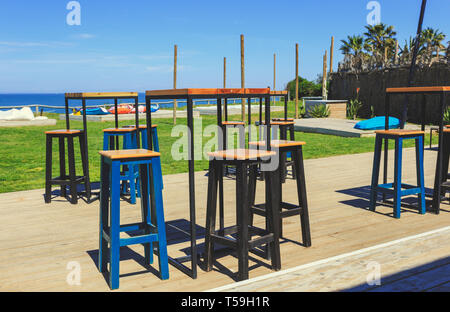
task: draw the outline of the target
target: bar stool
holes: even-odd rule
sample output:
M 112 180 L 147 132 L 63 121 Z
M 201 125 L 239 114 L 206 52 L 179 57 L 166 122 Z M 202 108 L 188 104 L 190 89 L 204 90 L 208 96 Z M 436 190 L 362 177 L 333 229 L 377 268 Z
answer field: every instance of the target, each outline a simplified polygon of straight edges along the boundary
M 141 145 L 143 149 L 149 149 L 148 146 L 148 136 L 147 125 L 139 125 L 139 130 L 141 138 Z M 152 150 L 157 151 L 155 152 L 160 152 L 159 140 L 158 135 L 157 125 L 152 125 L 152 142 L 153 146 Z M 163 176 L 162 173 L 162 166 L 160 161 L 156 169 L 159 170 L 161 178 L 161 184 L 164 190 Z M 133 145 L 137 146 L 137 144 L 136 139 L 137 141 L 136 135 L 133 135 Z M 129 126 L 124 126 L 124 128 L 136 128 L 136 126 L 134 125 L 127 125 Z M 139 177 L 137 182 L 138 184 L 139 182 Z M 139 190 L 139 186 L 137 186 L 138 191 Z
M 228 129 L 235 129 L 237 128 L 239 132 L 239 138 L 238 142 L 239 146 L 237 146 L 241 149 L 245 149 L 245 122 L 239 121 L 223 121 L 221 124 L 222 133 L 223 137 L 223 147 L 225 150 L 229 149 L 228 142 Z M 229 166 L 225 166 L 225 175 L 229 175 Z M 233 142 L 233 148 L 234 146 L 234 141 Z M 234 140 L 234 136 L 233 139 Z
M 209 165 L 207 206 L 205 248 L 205 255 L 206 271 L 211 271 L 214 259 L 214 245 L 218 244 L 230 247 L 237 250 L 238 263 L 238 280 L 244 280 L 249 278 L 248 265 L 248 254 L 250 249 L 261 245 L 270 244 L 270 250 L 272 262 L 272 268 L 277 271 L 281 269 L 278 222 L 279 218 L 279 211 L 278 206 L 279 200 L 277 192 L 272 191 L 279 182 L 279 170 L 271 172 L 270 179 L 266 179 L 266 203 L 274 209 L 269 209 L 268 218 L 269 228 L 265 230 L 254 227 L 249 224 L 249 200 L 253 196 L 248 192 L 254 188 L 247 183 L 248 173 L 248 168 L 256 166 L 269 157 L 275 156 L 276 152 L 261 151 L 242 149 L 236 150 L 228 150 L 209 153 L 210 160 Z M 220 173 L 226 164 L 236 166 L 236 226 L 215 230 L 218 183 L 222 176 Z M 251 239 L 251 235 L 258 235 L 258 239 Z M 231 236 L 237 234 L 236 238 Z
M 78 204 L 77 184 L 85 183 L 86 194 L 89 199 L 91 195 L 91 191 L 88 168 L 88 160 L 86 156 L 86 143 L 85 132 L 81 130 L 55 130 L 45 132 L 46 136 L 46 172 L 45 195 L 45 203 L 51 203 L 51 199 L 52 185 L 61 185 L 61 196 L 67 197 L 66 185 L 70 186 L 71 202 L 73 204 Z M 60 174 L 58 177 L 52 178 L 52 155 L 53 139 L 59 139 L 59 154 Z M 80 150 L 83 172 L 83 176 L 76 176 L 74 145 L 74 139 L 78 137 L 79 138 Z M 68 143 L 68 165 L 69 173 L 68 176 L 66 170 L 65 151 L 65 142 L 66 138 Z
M 295 141 L 295 123 L 293 118 L 285 120 L 284 118 L 274 118 L 271 122 L 271 126 L 275 126 L 272 131 L 272 138 L 274 139 L 278 138 L 281 140 L 288 140 L 288 130 L 289 132 L 289 141 Z M 296 179 L 296 171 L 294 167 L 294 163 L 293 158 L 290 152 L 285 153 L 285 158 L 283 170 L 283 174 L 281 178 L 282 183 L 285 183 L 287 175 L 288 167 L 291 167 L 292 171 L 292 175 L 293 179 Z M 260 137 L 262 136 L 262 140 L 266 140 L 266 136 L 264 131 L 262 131 L 262 135 L 260 132 Z M 266 123 L 264 121 L 260 123 L 257 123 L 257 125 L 265 125 Z
M 271 145 L 272 149 L 278 152 L 277 155 L 279 158 L 279 164 L 280 168 L 283 168 L 285 159 L 284 154 L 290 152 L 292 156 L 294 164 L 297 187 L 298 204 L 283 202 L 282 191 L 282 183 L 279 184 L 280 204 L 280 237 L 283 237 L 282 230 L 282 219 L 288 217 L 300 215 L 300 221 L 302 234 L 303 244 L 306 248 L 312 246 L 311 239 L 309 216 L 304 168 L 302 147 L 307 143 L 303 142 L 299 142 L 282 140 L 272 140 Z M 253 182 L 250 184 L 255 188 L 249 191 L 254 196 L 250 200 L 251 205 L 250 224 L 252 226 L 254 214 L 268 218 L 267 217 L 266 204 L 255 204 L 256 186 L 256 174 L 252 174 Z M 250 142 L 249 145 L 252 148 L 265 148 L 267 142 L 261 141 L 257 142 Z
M 426 214 L 425 195 L 423 157 L 423 151 L 424 131 L 393 129 L 395 130 L 384 130 L 376 131 L 376 139 L 371 188 L 370 199 L 370 210 L 375 211 L 377 197 L 377 193 L 389 194 L 393 195 L 394 203 L 394 218 L 400 218 L 401 210 L 401 197 L 418 194 L 418 206 L 420 214 Z M 402 183 L 402 151 L 403 141 L 409 139 L 415 140 L 416 156 L 417 186 L 414 186 Z M 394 183 L 378 184 L 382 145 L 384 139 L 395 141 L 395 154 Z
M 143 244 L 145 249 L 145 262 L 147 266 L 153 263 L 153 242 L 158 250 L 160 279 L 164 280 L 169 279 L 167 247 L 161 181 L 155 168 L 160 159 L 160 153 L 142 149 L 135 150 L 100 151 L 101 161 L 100 221 L 99 228 L 99 258 L 98 266 L 100 272 L 107 273 L 109 262 L 109 284 L 111 289 L 119 289 L 119 277 L 120 247 L 138 244 Z M 139 166 L 141 181 L 141 204 L 142 222 L 120 226 L 120 199 L 121 165 L 130 167 Z M 120 238 L 120 232 L 134 232 L 130 238 Z
M 441 196 L 445 196 L 446 192 L 450 192 L 450 181 L 447 180 L 450 178 L 449 168 L 450 148 L 450 126 L 446 126 L 446 127 L 443 132 L 444 136 L 443 137 L 443 159 L 441 173 L 441 182 L 440 180 L 441 188 Z M 436 173 L 436 180 L 438 180 L 438 176 Z M 440 201 L 439 199 L 439 203 L 440 205 Z
M 103 130 L 104 135 L 103 146 L 103 150 L 107 151 L 110 150 L 116 150 L 120 149 L 120 143 L 119 139 L 122 138 L 123 149 L 137 149 L 137 143 L 136 139 L 137 135 L 137 132 L 135 127 L 131 128 L 112 128 Z M 120 180 L 124 181 L 122 187 L 123 193 L 121 194 L 125 195 L 129 187 L 130 201 L 134 205 L 136 202 L 136 197 L 140 197 L 139 187 L 136 187 L 137 180 L 139 177 L 139 170 L 135 167 L 131 167 L 125 166 Z

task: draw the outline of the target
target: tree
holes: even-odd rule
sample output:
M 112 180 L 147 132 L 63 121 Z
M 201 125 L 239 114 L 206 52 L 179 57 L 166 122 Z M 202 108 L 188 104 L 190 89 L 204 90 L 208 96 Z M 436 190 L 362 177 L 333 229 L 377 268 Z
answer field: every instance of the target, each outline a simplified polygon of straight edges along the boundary
M 321 96 L 322 94 L 322 83 L 318 84 L 314 82 L 308 80 L 299 76 L 299 98 L 303 97 L 316 96 Z M 295 98 L 295 79 L 288 83 L 286 89 L 289 91 L 291 99 Z
M 385 64 L 387 60 L 392 58 L 395 52 L 395 44 L 396 40 L 395 36 L 398 34 L 394 30 L 394 26 L 387 26 L 386 24 L 380 23 L 380 24 L 364 26 L 367 30 L 364 34 L 366 37 L 365 41 L 364 48 L 376 58 L 378 65 Z M 387 55 L 384 54 L 387 52 Z
M 354 36 L 347 36 L 347 41 L 345 40 L 341 40 L 342 45 L 340 49 L 343 53 L 344 54 L 352 54 L 355 56 L 359 55 L 363 50 L 364 46 L 364 40 L 362 36 L 356 35 L 352 35 Z
M 422 31 L 421 40 L 422 49 L 426 49 L 427 56 L 431 58 L 433 51 L 436 51 L 437 56 L 438 55 L 440 50 L 445 48 L 445 47 L 442 43 L 443 40 L 444 42 L 446 35 L 441 32 L 437 29 L 436 30 L 430 27 L 428 27 Z

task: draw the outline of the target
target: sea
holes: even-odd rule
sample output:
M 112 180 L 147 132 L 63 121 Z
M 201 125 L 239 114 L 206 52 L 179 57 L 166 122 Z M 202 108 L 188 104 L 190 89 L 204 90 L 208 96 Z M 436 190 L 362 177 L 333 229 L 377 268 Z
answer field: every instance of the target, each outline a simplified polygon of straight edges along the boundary
M 64 113 L 65 98 L 64 93 L 34 94 L 0 94 L 0 110 L 7 110 L 15 107 L 34 106 L 30 108 L 35 112 L 38 105 L 38 112 L 57 113 Z M 89 100 L 86 105 L 90 106 L 113 105 L 115 100 Z M 173 108 L 173 100 L 152 100 L 152 103 L 158 103 L 161 108 Z M 216 104 L 216 100 L 212 99 L 213 100 L 195 100 L 193 105 L 212 105 Z M 81 100 L 71 100 L 69 103 L 70 108 L 77 109 L 81 108 Z M 139 93 L 139 104 L 145 104 L 145 93 Z M 177 100 L 177 107 L 181 107 L 186 106 L 186 101 L 181 100 Z M 239 98 L 235 100 L 230 100 L 228 104 L 238 104 L 242 102 Z M 118 103 L 131 103 L 132 101 L 126 99 L 124 100 L 119 100 Z

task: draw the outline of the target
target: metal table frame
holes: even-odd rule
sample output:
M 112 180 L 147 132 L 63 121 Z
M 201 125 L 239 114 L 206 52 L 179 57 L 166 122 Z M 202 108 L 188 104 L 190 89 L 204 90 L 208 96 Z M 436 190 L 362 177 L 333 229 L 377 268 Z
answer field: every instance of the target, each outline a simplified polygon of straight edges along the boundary
M 85 157 L 88 159 L 87 125 L 86 105 L 86 101 L 91 100 L 114 100 L 115 112 L 115 127 L 118 128 L 118 111 L 117 111 L 119 99 L 134 99 L 135 103 L 136 127 L 139 127 L 138 92 L 99 92 L 95 93 L 94 92 L 90 93 L 65 93 L 65 107 L 66 129 L 70 131 L 69 105 L 70 100 L 82 100 L 83 124 L 83 129 L 85 137 L 86 153 Z M 89 163 L 88 161 L 87 176 L 86 178 L 87 182 L 87 187 L 86 194 L 89 203 L 91 203 L 98 198 L 91 200 L 91 190 L 89 172 Z M 139 130 L 137 136 L 137 143 L 139 148 Z
M 447 106 L 445 100 L 446 93 L 450 92 L 450 87 L 440 86 L 442 87 L 416 87 L 394 88 L 386 88 L 385 109 L 385 130 L 389 129 L 390 99 L 391 96 L 395 94 L 399 95 L 422 94 L 423 98 L 421 109 L 422 120 L 421 121 L 421 127 L 422 131 L 425 131 L 425 126 L 426 106 L 425 95 L 440 95 L 440 106 L 439 141 L 438 155 L 433 196 L 432 212 L 439 214 L 440 212 L 440 199 L 441 187 L 443 158 L 443 133 L 444 125 L 443 118 L 446 106 Z M 385 139 L 384 154 L 384 175 L 383 180 L 387 184 L 388 149 L 388 143 Z M 386 200 L 384 196 L 382 200 Z M 406 118 L 404 115 L 402 118 Z
M 268 124 L 267 131 L 267 136 L 270 140 L 270 88 L 254 89 L 226 89 L 182 89 L 160 90 L 146 91 L 146 106 L 147 126 L 150 130 L 152 125 L 151 112 L 150 108 L 152 100 L 160 100 L 164 99 L 183 100 L 187 100 L 187 125 L 190 132 L 188 140 L 189 150 L 188 148 L 189 186 L 189 198 L 191 255 L 189 256 L 176 259 L 169 256 L 169 263 L 195 280 L 197 277 L 197 270 L 198 256 L 197 249 L 195 193 L 195 159 L 194 150 L 195 148 L 194 135 L 193 99 L 217 99 L 217 109 L 218 125 L 222 125 L 222 100 L 226 100 L 232 98 L 265 98 L 266 120 Z M 150 135 L 148 137 L 148 143 L 150 150 L 152 146 L 152 139 Z M 191 269 L 182 263 L 190 260 L 191 264 Z M 271 147 L 268 139 L 266 148 L 269 152 Z M 223 215 L 223 202 L 221 210 Z

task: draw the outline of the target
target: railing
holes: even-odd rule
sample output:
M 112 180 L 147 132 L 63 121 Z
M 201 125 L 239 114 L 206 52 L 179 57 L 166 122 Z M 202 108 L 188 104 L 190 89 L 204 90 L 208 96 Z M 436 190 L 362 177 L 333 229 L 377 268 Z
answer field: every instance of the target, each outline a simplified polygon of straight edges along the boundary
M 36 115 L 40 113 L 40 109 L 52 109 L 45 112 L 56 112 L 56 110 L 60 110 L 64 109 L 64 106 L 47 105 L 37 104 L 29 104 L 31 105 L 26 105 L 4 106 L 0 106 L 0 109 L 19 109 L 29 107 L 30 109 L 35 108 Z M 193 100 L 194 107 L 196 105 L 216 105 L 216 99 L 212 99 L 210 100 Z M 103 104 L 99 105 L 86 105 L 86 108 L 97 108 L 101 107 L 104 108 L 112 106 L 114 104 Z M 240 104 L 241 99 L 229 99 L 228 102 L 229 105 Z M 157 102 L 157 104 L 162 105 L 168 105 L 172 104 L 173 105 L 174 101 L 166 101 L 162 102 Z M 82 106 L 71 106 L 68 108 L 80 110 Z M 177 100 L 177 104 L 186 104 L 186 101 L 181 100 Z M 119 103 L 122 104 L 134 104 L 132 103 Z M 139 103 L 139 105 L 145 105 L 145 103 Z M 201 103 L 203 104 L 196 104 Z

